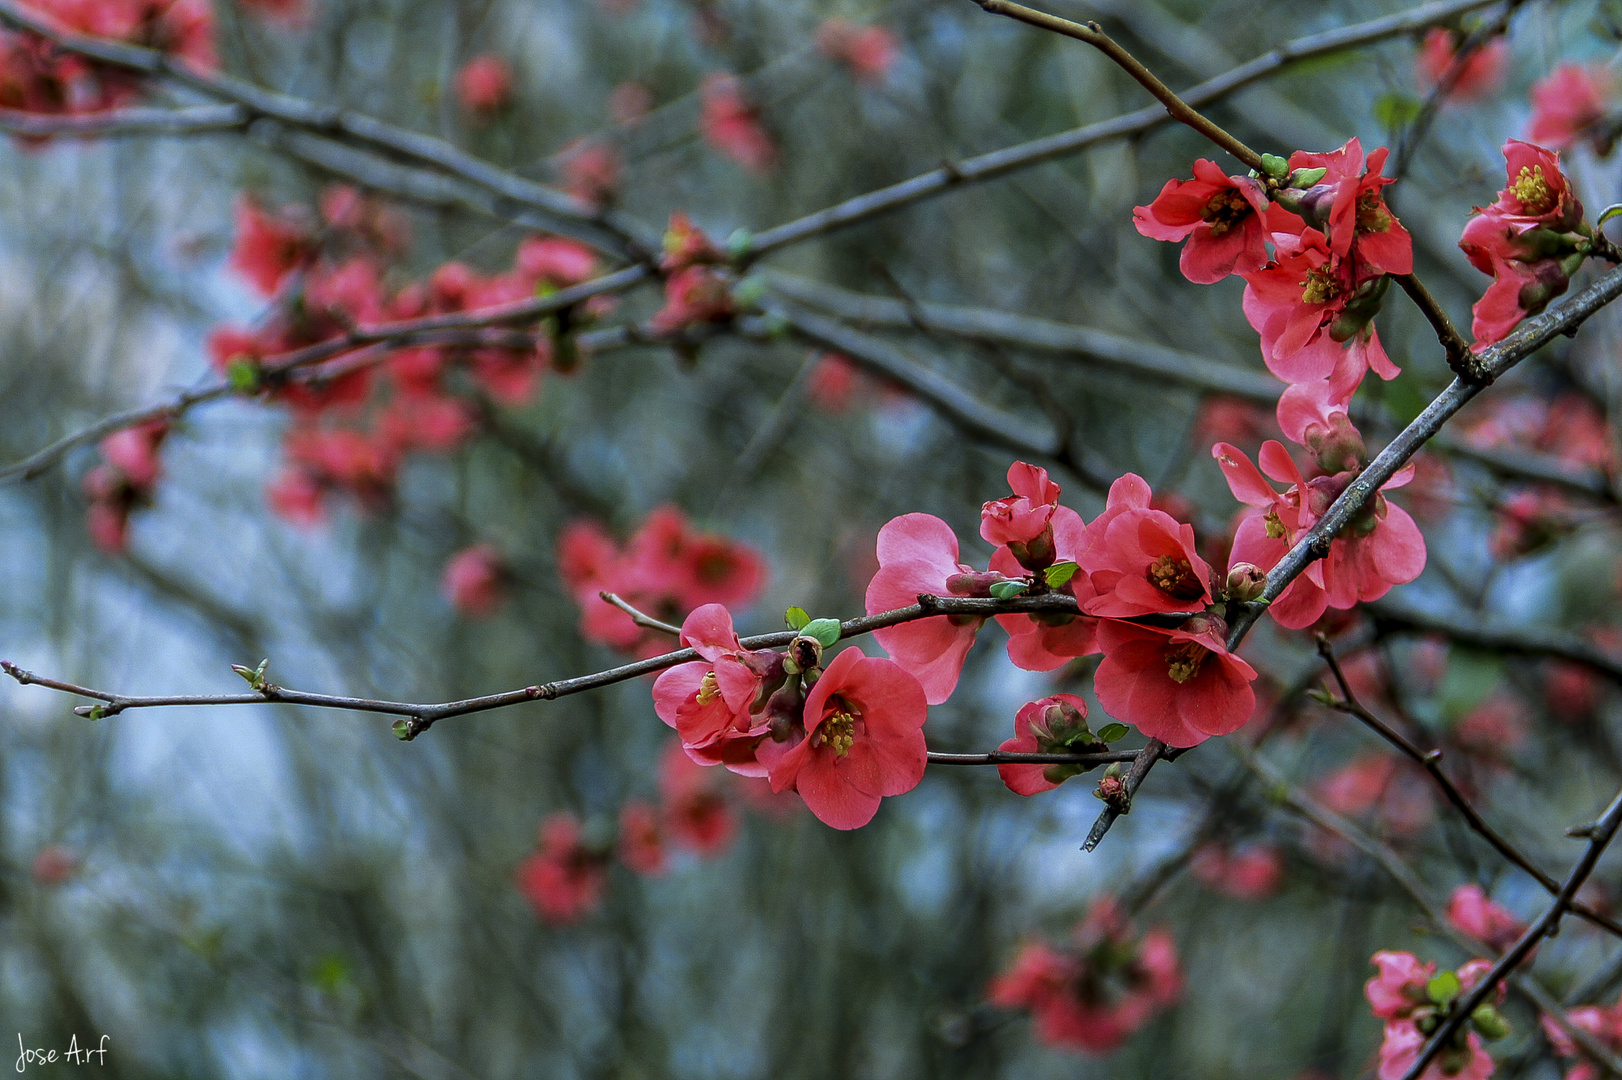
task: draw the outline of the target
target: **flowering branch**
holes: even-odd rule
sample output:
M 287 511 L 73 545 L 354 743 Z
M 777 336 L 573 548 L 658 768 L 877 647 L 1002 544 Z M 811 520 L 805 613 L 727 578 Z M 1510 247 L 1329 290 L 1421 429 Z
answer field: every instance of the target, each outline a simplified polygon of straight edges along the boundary
M 1543 938 L 1554 933 L 1567 909 L 1572 907 L 1575 895 L 1587 879 L 1622 823 L 1622 792 L 1619 792 L 1590 832 L 1591 838 L 1587 848 L 1562 885 L 1553 902 L 1540 918 L 1526 930 L 1510 949 L 1447 1016 L 1402 1079 L 1417 1080 L 1454 1035 L 1504 979 L 1524 960 Z
M 1008 0 L 975 0 L 987 13 L 1003 15 L 1039 28 L 1080 40 L 1100 50 L 1161 102 L 1171 117 L 1198 132 L 1252 170 L 1262 170 L 1262 157 L 1238 139 L 1190 106 L 1126 50 L 1106 34 L 1096 22 L 1080 24 L 1042 12 Z
M 1539 882 L 1552 895 L 1558 895 L 1561 883 L 1540 869 L 1488 824 L 1441 769 L 1442 750 L 1423 751 L 1360 703 L 1350 685 L 1327 638 L 1320 633 L 1317 637 L 1317 650 L 1333 675 L 1341 694 L 1340 698 L 1325 697 L 1319 699 L 1328 707 L 1358 719 L 1406 756 L 1423 767 L 1472 829 L 1492 846 L 1499 854 Z M 1572 902 L 1571 910 L 1588 921 L 1622 938 L 1622 924 L 1580 902 Z

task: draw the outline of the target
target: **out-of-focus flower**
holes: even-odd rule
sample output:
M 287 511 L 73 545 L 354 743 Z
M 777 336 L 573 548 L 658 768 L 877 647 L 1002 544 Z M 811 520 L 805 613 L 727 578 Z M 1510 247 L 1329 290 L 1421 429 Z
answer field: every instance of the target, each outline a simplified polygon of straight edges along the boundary
M 1618 103 L 1618 80 L 1607 64 L 1589 64 L 1565 64 L 1558 67 L 1546 78 L 1535 83 L 1531 90 L 1532 115 L 1527 134 L 1528 141 L 1557 149 L 1567 148 L 1588 135 L 1598 141 L 1600 133 L 1593 130 Z
M 1263 843 L 1246 844 L 1235 848 L 1216 842 L 1207 842 L 1194 852 L 1190 862 L 1190 870 L 1194 877 L 1208 888 L 1239 900 L 1256 901 L 1267 898 L 1277 892 L 1283 880 L 1284 872 L 1283 857 L 1275 846 Z
M 555 924 L 569 924 L 577 921 L 601 903 L 607 875 L 607 857 L 605 852 L 588 848 L 583 842 L 580 824 L 572 814 L 558 813 L 548 817 L 540 828 L 540 850 L 519 864 L 515 874 L 517 887 L 542 920 Z
M 758 110 L 748 103 L 741 85 L 734 76 L 713 72 L 704 81 L 700 89 L 701 105 L 700 127 L 704 138 L 712 147 L 752 172 L 763 173 L 770 171 L 776 164 L 777 150 L 761 124 Z
M 510 67 L 502 57 L 494 53 L 484 53 L 471 58 L 456 75 L 456 88 L 459 102 L 465 110 L 478 117 L 489 118 L 506 108 L 512 100 L 513 81 Z
M 1446 96 L 1452 100 L 1470 100 L 1489 96 L 1502 85 L 1508 57 L 1508 42 L 1503 36 L 1496 36 L 1482 44 L 1465 59 Z M 1427 32 L 1415 57 L 1416 80 L 1422 88 L 1428 90 L 1438 85 L 1454 66 L 1463 37 L 1460 33 L 1444 27 L 1433 27 Z
M 858 78 L 870 82 L 880 82 L 889 72 L 900 52 L 900 45 L 894 33 L 883 26 L 859 27 L 842 18 L 831 18 L 822 23 L 816 34 L 816 44 L 820 51 L 831 59 L 845 63 Z
M 447 563 L 442 578 L 442 590 L 458 612 L 470 618 L 484 618 L 493 614 L 506 598 L 508 575 L 505 562 L 497 549 L 488 543 L 481 543 L 459 550 Z

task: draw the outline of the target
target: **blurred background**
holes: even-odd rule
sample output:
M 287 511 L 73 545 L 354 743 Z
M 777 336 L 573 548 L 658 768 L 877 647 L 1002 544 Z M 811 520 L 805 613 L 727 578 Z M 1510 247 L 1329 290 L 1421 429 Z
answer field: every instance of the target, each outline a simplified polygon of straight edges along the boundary
M 1245 648 L 1268 688 L 1252 726 L 1159 770 L 1096 853 L 1078 850 L 1097 811 L 1094 774 L 1032 799 L 1012 794 L 991 769 L 938 767 L 861 831 L 840 834 L 754 784 L 672 770 L 646 682 L 449 720 L 407 744 L 378 715 L 273 707 L 136 710 L 91 723 L 48 689 L 0 684 L 0 1040 L 57 1049 L 109 1035 L 106 1072 L 131 1077 L 1355 1077 L 1369 1075 L 1381 1031 L 1361 996 L 1375 949 L 1409 949 L 1450 968 L 1467 959 L 1370 855 L 1291 810 L 1292 790 L 1340 812 L 1414 869 L 1438 911 L 1458 886 L 1476 883 L 1522 921 L 1542 912 L 1546 895 L 1477 840 L 1413 769 L 1352 720 L 1303 696 L 1324 677 L 1310 634 L 1262 624 Z M 662 505 L 759 553 L 765 576 L 734 609 L 742 633 L 778 631 L 786 605 L 840 618 L 860 614 L 878 527 L 906 511 L 940 515 L 984 566 L 977 516 L 1016 457 L 1046 465 L 1088 519 L 1112 477 L 1137 471 L 1219 551 L 1237 507 L 1208 455 L 1211 442 L 1275 438 L 1267 377 L 1234 280 L 1197 288 L 1177 273 L 1177 248 L 1138 236 L 1130 213 L 1210 151 L 1191 131 L 1166 127 L 1089 146 L 780 248 L 754 265 L 748 317 L 675 346 L 631 333 L 665 305 L 657 279 L 628 289 L 519 385 L 451 379 L 455 434 L 409 441 L 366 484 L 296 443 L 318 420 L 282 398 L 226 397 L 189 409 L 160 442 L 161 476 L 112 496 L 85 478 L 114 458 L 87 441 L 39 475 L 0 487 L 0 655 L 38 673 L 124 694 L 240 692 L 235 662 L 297 689 L 414 701 L 450 700 L 600 670 L 630 657 L 581 632 L 581 590 L 559 573 L 559 538 L 584 519 L 623 543 Z M 213 40 L 222 72 L 434 136 L 512 172 L 610 204 L 652 245 L 678 210 L 723 247 L 871 190 L 1147 106 L 1144 92 L 1093 50 L 948 0 L 305 0 L 214 0 Z M 332 259 L 365 258 L 390 312 L 453 260 L 484 282 L 513 271 L 520 244 L 548 228 L 458 182 L 444 198 L 407 198 L 413 162 L 318 153 L 275 126 L 242 131 L 5 142 L 0 162 L 0 450 L 7 465 L 108 415 L 219 381 L 221 326 L 265 332 L 299 303 L 297 280 L 269 299 L 244 270 L 245 222 L 266 213 Z M 1613 412 L 1620 324 L 1609 312 L 1524 364 L 1459 421 L 1405 496 L 1430 545 L 1427 574 L 1371 611 L 1326 624 L 1366 703 L 1436 747 L 1496 827 L 1558 877 L 1581 850 L 1562 829 L 1594 818 L 1622 776 L 1615 690 L 1589 666 L 1495 650 L 1483 627 L 1515 626 L 1571 649 L 1615 643 L 1618 557 Z M 1279 71 L 1211 107 L 1212 116 L 1259 150 L 1397 147 L 1391 206 L 1415 236 L 1417 269 L 1458 322 L 1488 284 L 1455 247 L 1467 215 L 1502 186 L 1500 144 L 1527 131 L 1532 86 L 1563 64 L 1609 64 L 1622 43 L 1622 4 L 1537 1 L 1475 8 L 1441 23 L 1461 33 L 1506 20 L 1492 76 L 1430 104 L 1423 24 Z M 987 1005 L 987 985 L 1031 941 L 1059 942 L 1102 895 L 1173 938 L 1187 988 L 1109 1055 L 1047 1045 L 1025 1015 Z M 1173 86 L 1186 87 L 1293 40 L 1408 10 L 1398 3 L 1049 1 L 1055 14 L 1098 21 Z M 543 820 L 569 813 L 600 855 L 628 803 L 648 801 L 669 825 L 698 783 L 710 828 L 649 877 L 601 855 L 596 902 L 548 919 L 523 884 Z M 930 712 L 931 749 L 985 752 L 1009 736 L 1020 704 L 1060 690 L 1090 698 L 1090 661 L 1048 675 L 1015 670 L 988 627 L 951 702 Z M 1402 377 L 1365 385 L 1365 436 L 1379 446 L 1450 378 L 1431 330 L 1395 291 L 1378 326 Z M 1571 920 L 1534 969 L 1556 996 L 1613 1001 L 1616 941 Z M 1511 998 L 1512 1038 L 1494 1047 L 1504 1076 L 1560 1076 L 1532 1009 Z M 1581 143 L 1565 158 L 1590 214 L 1622 197 L 1610 146 Z M 371 232 L 324 204 L 338 183 L 360 193 Z M 189 108 L 206 97 L 152 80 L 138 103 Z M 86 512 L 112 498 L 128 530 L 93 538 Z M 1583 898 L 1602 908 L 1620 884 L 1608 861 Z M 472 548 L 486 561 L 447 582 L 447 564 Z M 1233 744 L 1260 745 L 1265 782 Z

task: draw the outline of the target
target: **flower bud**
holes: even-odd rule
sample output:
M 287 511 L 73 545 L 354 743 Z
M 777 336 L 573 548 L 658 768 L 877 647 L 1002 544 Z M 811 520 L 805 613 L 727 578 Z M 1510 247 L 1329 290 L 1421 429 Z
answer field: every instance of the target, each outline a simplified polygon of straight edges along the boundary
M 1256 565 L 1248 562 L 1240 562 L 1231 567 L 1226 580 L 1226 592 L 1230 598 L 1242 601 L 1254 600 L 1265 591 L 1267 580 L 1266 572 Z
M 1080 711 L 1067 702 L 1061 701 L 1047 707 L 1031 725 L 1031 731 L 1045 751 L 1061 749 L 1082 737 L 1090 737 L 1091 733 L 1085 718 Z
M 788 657 L 801 672 L 806 672 L 820 665 L 823 649 L 822 643 L 815 638 L 803 634 L 793 639 L 789 646 Z
M 1305 433 L 1305 445 L 1325 473 L 1332 474 L 1360 471 L 1367 461 L 1367 450 L 1363 438 L 1344 413 L 1337 412 L 1331 415 L 1329 427 L 1314 423 L 1309 425 Z
M 791 678 L 769 698 L 762 715 L 768 725 L 771 739 L 779 743 L 785 742 L 790 738 L 794 725 L 800 720 L 803 707 L 803 697 L 800 680 Z
M 1053 532 L 1050 524 L 1037 536 L 1026 542 L 1012 541 L 1007 544 L 1009 551 L 1025 569 L 1035 572 L 1039 572 L 1056 562 L 1057 552 Z
M 991 596 L 990 586 L 1009 579 L 1006 575 L 995 571 L 980 572 L 958 573 L 949 576 L 946 581 L 947 590 L 952 596 L 987 598 Z
M 1511 1028 L 1507 1021 L 1497 1009 L 1491 1004 L 1484 1003 L 1475 1009 L 1471 1016 L 1471 1022 L 1483 1038 L 1492 1041 L 1500 1040 L 1511 1034 Z

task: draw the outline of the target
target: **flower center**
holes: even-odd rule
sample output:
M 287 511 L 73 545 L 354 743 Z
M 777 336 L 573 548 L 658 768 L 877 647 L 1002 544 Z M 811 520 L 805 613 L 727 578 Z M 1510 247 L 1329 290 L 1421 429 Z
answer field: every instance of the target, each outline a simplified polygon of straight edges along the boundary
M 1188 560 L 1175 558 L 1170 555 L 1161 555 L 1145 571 L 1146 579 L 1157 589 L 1177 600 L 1192 600 L 1204 595 L 1204 588 Z
M 1185 642 L 1169 647 L 1165 653 L 1170 679 L 1179 684 L 1185 684 L 1196 676 L 1210 651 L 1196 642 Z
M 1283 539 L 1286 535 L 1286 530 L 1275 508 L 1269 509 L 1264 517 L 1264 526 L 1267 537 L 1273 539 Z
M 1390 230 L 1393 220 L 1384 203 L 1383 198 L 1377 190 L 1370 190 L 1361 193 L 1358 197 L 1356 211 L 1356 232 L 1361 233 L 1384 233 Z
M 1302 301 L 1308 304 L 1327 304 L 1336 298 L 1341 292 L 1340 285 L 1329 271 L 1323 268 L 1309 270 L 1306 278 L 1299 283 L 1303 288 Z
M 819 727 L 818 733 L 826 744 L 831 748 L 836 756 L 843 757 L 848 753 L 854 742 L 854 732 L 855 716 L 848 712 L 840 711 L 827 716 Z
M 1545 177 L 1541 166 L 1522 167 L 1511 190 L 1521 204 L 1523 212 L 1535 215 L 1545 214 L 1553 209 L 1556 201 L 1553 187 Z
M 1213 195 L 1201 212 L 1201 216 L 1210 226 L 1210 232 L 1213 237 L 1220 237 L 1240 223 L 1255 210 L 1237 189 L 1225 188 Z
M 702 678 L 696 697 L 698 705 L 707 705 L 720 696 L 720 689 L 716 675 L 714 671 L 709 671 Z

